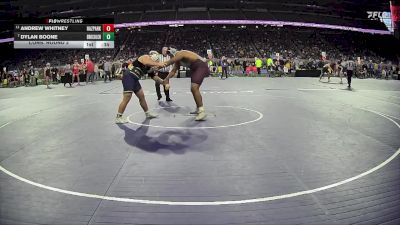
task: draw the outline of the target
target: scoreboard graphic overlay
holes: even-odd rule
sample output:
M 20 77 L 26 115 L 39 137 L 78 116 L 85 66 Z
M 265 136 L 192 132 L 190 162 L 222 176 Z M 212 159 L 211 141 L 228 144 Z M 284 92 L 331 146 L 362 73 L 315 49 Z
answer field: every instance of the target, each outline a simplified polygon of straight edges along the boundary
M 114 19 L 106 18 L 45 18 L 41 19 L 17 20 L 14 26 L 14 48 L 17 49 L 110 49 L 114 48 L 114 40 L 115 36 L 114 29 Z

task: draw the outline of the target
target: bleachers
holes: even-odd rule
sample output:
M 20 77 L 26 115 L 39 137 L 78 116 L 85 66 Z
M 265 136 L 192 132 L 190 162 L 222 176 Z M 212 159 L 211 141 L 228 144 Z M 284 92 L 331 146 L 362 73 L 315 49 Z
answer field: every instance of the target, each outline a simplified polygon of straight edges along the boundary
M 211 19 L 216 20 L 256 20 L 279 21 L 301 22 L 325 24 L 346 26 L 370 29 L 376 29 L 385 30 L 387 29 L 383 23 L 379 21 L 373 21 L 366 19 L 355 18 L 347 16 L 346 17 L 342 17 L 336 14 L 328 13 L 304 11 L 283 10 L 279 11 L 275 10 L 271 11 L 267 10 L 253 10 L 245 9 L 247 10 L 233 9 L 209 9 L 208 11 L 205 9 L 195 9 L 191 10 L 182 10 L 176 11 L 172 10 L 166 11 L 154 11 L 142 12 L 120 13 L 115 16 L 116 23 L 156 21 L 169 20 L 167 21 L 176 20 L 207 20 Z
M 160 11 L 156 12 L 147 12 L 143 14 L 141 22 L 142 21 L 144 22 L 149 21 L 161 21 L 165 20 L 168 21 L 172 20 L 176 20 L 176 12 L 174 11 Z
M 117 14 L 115 18 L 115 22 L 118 23 L 136 22 L 139 22 L 141 18 L 142 14 L 141 12 L 136 12 L 134 13 L 125 13 Z
M 205 20 L 209 19 L 208 12 L 206 11 L 179 11 L 177 14 L 177 20 Z
M 279 21 L 287 21 L 296 22 L 301 21 L 298 14 L 285 12 L 283 11 L 273 11 L 269 13 L 271 13 L 274 19 L 274 20 Z
M 246 19 L 242 12 L 239 10 L 214 10 L 210 9 L 210 15 L 211 19 L 220 20 L 239 20 Z
M 274 18 L 270 13 L 264 12 L 252 11 L 246 10 L 244 10 L 242 11 L 246 19 L 251 20 L 273 20 Z

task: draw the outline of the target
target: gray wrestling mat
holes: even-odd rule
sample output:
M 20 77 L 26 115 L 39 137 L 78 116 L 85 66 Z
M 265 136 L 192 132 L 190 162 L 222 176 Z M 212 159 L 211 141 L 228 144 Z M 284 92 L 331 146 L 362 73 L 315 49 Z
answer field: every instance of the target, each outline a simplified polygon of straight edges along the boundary
M 194 116 L 189 114 L 194 108 L 189 79 L 171 79 L 172 104 L 156 100 L 154 81 L 141 81 L 150 108 L 160 116 L 156 119 L 146 120 L 135 96 L 128 106 L 125 114 L 131 122 L 122 126 L 114 124 L 117 107 L 121 99 L 121 81 L 69 88 L 58 85 L 47 91 L 44 86 L 28 88 L 0 89 L 0 224 L 175 224 L 384 224 L 400 224 L 400 149 L 400 83 L 396 81 L 354 79 L 352 91 L 340 84 L 338 78 L 332 78 L 332 84 L 319 82 L 317 78 L 230 78 L 226 80 L 208 77 L 202 85 L 203 97 L 208 116 L 205 122 L 194 122 Z

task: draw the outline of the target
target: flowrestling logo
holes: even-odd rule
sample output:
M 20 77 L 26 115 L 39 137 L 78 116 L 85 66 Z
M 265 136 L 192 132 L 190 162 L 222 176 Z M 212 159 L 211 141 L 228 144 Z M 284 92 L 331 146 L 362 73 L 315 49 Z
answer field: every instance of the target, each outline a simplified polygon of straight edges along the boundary
M 393 32 L 392 17 L 391 12 L 372 11 L 371 11 L 369 11 L 367 12 L 368 16 L 368 19 L 373 20 L 377 20 L 382 22 L 385 24 L 389 31 Z
M 391 18 L 391 13 L 389 12 L 385 12 L 373 11 L 369 11 L 367 12 L 368 16 L 368 20 L 369 19 L 379 20 L 383 22 L 383 18 L 387 18 L 387 17 Z

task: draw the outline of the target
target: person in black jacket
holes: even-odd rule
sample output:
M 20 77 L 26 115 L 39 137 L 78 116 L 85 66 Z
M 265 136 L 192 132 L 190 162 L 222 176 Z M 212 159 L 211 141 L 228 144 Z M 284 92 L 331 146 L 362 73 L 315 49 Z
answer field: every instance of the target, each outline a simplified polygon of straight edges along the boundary
M 58 73 L 58 69 L 56 67 L 52 67 L 54 68 L 51 68 L 51 73 L 53 85 L 54 83 L 58 84 L 58 80 L 57 77 Z

